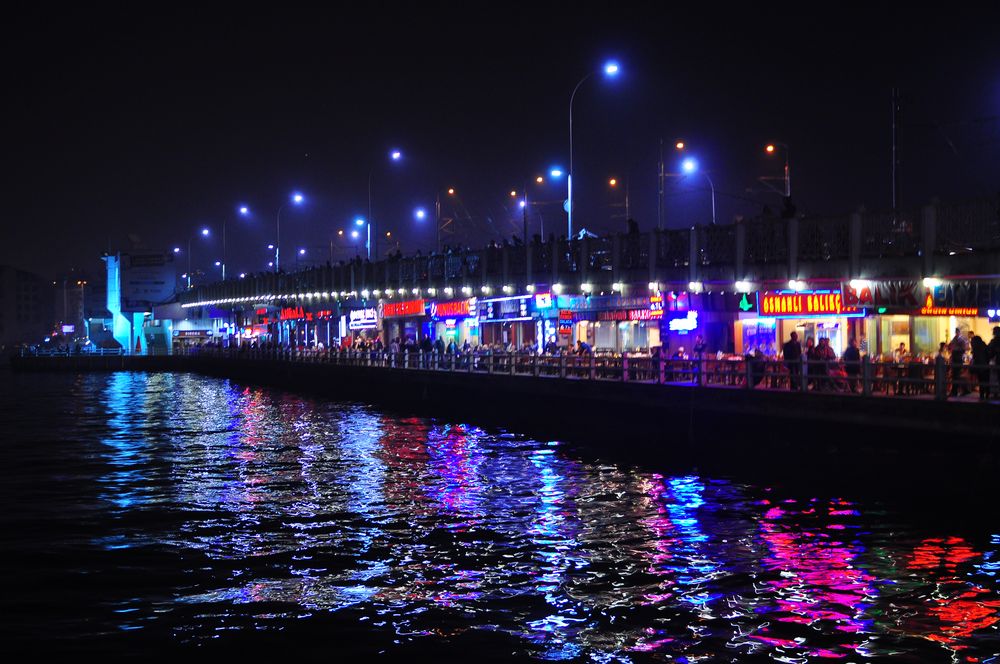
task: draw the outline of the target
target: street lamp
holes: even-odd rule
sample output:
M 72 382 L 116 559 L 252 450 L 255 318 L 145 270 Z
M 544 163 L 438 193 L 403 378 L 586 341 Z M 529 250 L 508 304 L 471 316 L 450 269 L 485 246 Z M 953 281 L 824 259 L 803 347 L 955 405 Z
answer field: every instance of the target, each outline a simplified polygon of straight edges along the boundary
M 226 230 L 228 218 L 228 214 L 223 219 L 223 255 L 221 263 L 222 271 L 222 280 L 225 281 L 226 277 L 226 260 L 227 256 L 226 241 L 227 235 Z M 240 216 L 247 217 L 249 214 L 249 209 L 245 206 L 241 206 L 237 209 Z
M 187 280 L 187 289 L 191 289 L 192 260 L 192 241 L 196 235 L 189 238 L 188 249 L 188 268 L 186 276 Z M 199 234 L 203 237 L 207 237 L 211 234 L 208 228 L 202 228 Z
M 784 181 L 784 195 L 786 198 L 790 198 L 790 151 L 788 145 L 781 143 L 770 143 L 765 148 L 765 152 L 769 155 L 776 153 L 779 147 L 784 151 L 785 162 L 784 163 L 784 173 L 783 177 Z
M 276 272 L 280 272 L 280 219 L 281 211 L 290 204 L 297 206 L 303 204 L 304 198 L 302 193 L 294 192 L 291 196 L 289 201 L 281 205 L 278 210 L 277 215 L 276 231 L 275 254 L 274 267 Z
M 571 239 L 573 232 L 573 225 L 572 221 L 573 209 L 573 191 L 572 187 L 573 163 L 573 105 L 576 93 L 585 81 L 586 81 L 596 72 L 592 71 L 584 76 L 575 86 L 571 95 L 569 106 L 569 136 L 570 140 L 569 163 L 569 170 L 567 174 L 567 192 L 568 196 L 567 225 L 567 239 Z M 620 67 L 618 63 L 614 61 L 609 61 L 603 66 L 602 71 L 605 77 L 611 79 L 616 78 L 620 72 Z
M 697 160 L 691 157 L 684 159 L 681 165 L 684 173 L 688 175 L 692 175 L 699 172 L 699 166 Z M 714 184 L 709 176 L 706 172 L 700 172 L 710 184 L 712 209 L 712 224 L 716 225 L 717 221 L 716 214 L 716 197 Z
M 374 166 L 370 169 L 368 181 L 368 216 L 367 223 L 371 226 L 375 225 L 372 202 L 373 198 L 372 190 L 373 188 L 373 177 L 376 167 Z M 371 231 L 369 230 L 367 246 L 369 261 L 377 257 L 377 246 L 373 246 L 370 240 L 371 235 Z M 399 162 L 402 158 L 402 153 L 399 149 L 394 149 L 389 152 L 389 157 L 392 162 Z

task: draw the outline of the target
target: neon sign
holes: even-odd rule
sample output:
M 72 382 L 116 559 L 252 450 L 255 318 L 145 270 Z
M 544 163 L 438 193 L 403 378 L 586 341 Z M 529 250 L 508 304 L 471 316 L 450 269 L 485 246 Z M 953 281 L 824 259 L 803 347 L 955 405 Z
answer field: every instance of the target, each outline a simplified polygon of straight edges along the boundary
M 355 310 L 350 311 L 348 327 L 351 330 L 375 329 L 377 326 L 377 310 L 373 308 L 365 308 L 367 309 Z
M 435 319 L 444 318 L 452 318 L 467 317 L 475 315 L 473 304 L 474 300 L 468 299 L 456 301 L 438 303 L 433 301 L 430 305 L 430 316 Z
M 933 296 L 929 293 L 926 297 L 925 306 L 920 309 L 920 315 L 935 316 L 953 316 L 974 317 L 978 316 L 979 312 L 978 308 L 970 307 L 938 307 L 934 306 Z
M 678 332 L 682 334 L 686 334 L 696 328 L 698 323 L 698 311 L 688 311 L 685 317 L 681 318 L 676 318 L 669 320 L 668 326 L 670 331 Z
M 410 316 L 420 316 L 424 314 L 424 300 L 420 299 L 410 301 L 383 303 L 383 318 Z
M 663 297 L 660 293 L 656 293 L 650 296 L 650 305 L 649 309 L 651 318 L 657 318 L 662 317 L 664 308 L 664 302 Z
M 854 307 L 845 306 L 840 291 L 779 291 L 760 294 L 759 311 L 763 316 L 779 318 L 796 318 L 818 316 L 846 316 L 861 317 L 865 313 Z
M 662 310 L 656 312 L 649 309 L 631 309 L 629 310 L 601 311 L 597 313 L 597 320 L 602 321 L 644 321 L 656 319 L 662 316 Z
M 541 309 L 546 309 L 552 306 L 551 293 L 541 293 L 535 295 L 535 304 L 536 308 Z

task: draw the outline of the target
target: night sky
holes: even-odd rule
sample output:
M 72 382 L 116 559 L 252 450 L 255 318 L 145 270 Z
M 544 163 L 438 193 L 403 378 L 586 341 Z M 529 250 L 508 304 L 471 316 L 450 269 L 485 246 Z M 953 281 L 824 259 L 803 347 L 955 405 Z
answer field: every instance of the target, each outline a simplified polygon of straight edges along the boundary
M 574 106 L 576 224 L 600 233 L 623 229 L 622 191 L 608 192 L 608 176 L 629 184 L 632 215 L 644 230 L 656 226 L 656 177 L 661 138 L 665 143 L 667 171 L 678 171 L 673 142 L 681 137 L 716 184 L 720 224 L 780 208 L 780 197 L 764 190 L 757 177 L 781 174 L 781 159 L 764 155 L 763 145 L 776 140 L 791 146 L 792 197 L 801 214 L 829 215 L 890 206 L 890 89 L 901 88 L 901 196 L 903 206 L 996 195 L 1000 189 L 1000 39 L 997 12 L 845 9 L 817 5 L 811 12 L 777 8 L 732 13 L 722 5 L 696 13 L 668 6 L 562 3 L 555 5 L 469 5 L 406 9 L 374 4 L 368 11 L 250 13 L 247 8 L 169 13 L 143 6 L 126 13 L 95 8 L 73 13 L 46 11 L 9 16 L 4 34 L 5 176 L 1 261 L 52 276 L 71 267 L 97 272 L 101 251 L 183 248 L 201 226 L 210 226 L 214 237 L 194 240 L 194 263 L 207 272 L 221 255 L 221 220 L 229 214 L 229 273 L 263 270 L 275 230 L 275 212 L 294 189 L 306 195 L 306 206 L 282 212 L 282 266 L 294 267 L 293 250 L 307 247 L 309 261 L 327 261 L 330 239 L 367 209 L 368 173 L 373 170 L 375 214 L 381 233 L 389 229 L 405 253 L 434 247 L 434 222 L 413 220 L 416 205 L 433 212 L 436 193 L 455 186 L 462 205 L 446 202 L 444 212 L 458 216 L 462 242 L 476 246 L 521 231 L 508 194 L 555 165 L 568 168 L 568 109 L 571 90 L 580 78 L 614 56 L 624 72 L 615 82 L 596 76 L 581 87 Z M 677 227 L 710 222 L 710 198 L 703 177 L 669 178 L 665 226 Z M 530 189 L 532 232 L 565 233 L 565 181 Z M 340 241 L 335 258 L 354 256 L 354 247 Z M 235 219 L 238 204 L 250 206 L 252 219 Z M 403 150 L 403 162 L 389 164 L 390 148 Z

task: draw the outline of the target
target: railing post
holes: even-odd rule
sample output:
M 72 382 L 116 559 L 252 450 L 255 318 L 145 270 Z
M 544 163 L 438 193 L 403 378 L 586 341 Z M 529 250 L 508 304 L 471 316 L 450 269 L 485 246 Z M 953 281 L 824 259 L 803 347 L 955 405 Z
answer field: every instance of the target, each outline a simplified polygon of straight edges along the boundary
M 467 370 L 470 374 L 473 372 L 475 355 L 471 352 L 465 356 L 467 359 Z
M 665 383 L 665 363 L 662 357 L 656 357 L 656 378 L 657 384 L 661 385 Z
M 807 359 L 800 359 L 800 367 L 801 391 L 805 394 L 808 390 L 808 368 L 809 364 Z
M 596 378 L 596 358 L 592 353 L 589 357 L 589 380 L 594 381 Z
M 494 374 L 494 354 L 491 349 L 488 353 L 488 374 Z
M 409 366 L 409 362 L 411 353 L 409 352 L 404 351 L 403 360 L 403 368 L 408 370 Z
M 517 353 L 508 353 L 508 356 L 510 364 L 509 371 L 510 375 L 515 375 L 515 370 L 517 357 Z
M 871 396 L 873 387 L 872 380 L 872 365 L 869 356 L 866 354 L 862 359 L 862 394 L 865 396 Z
M 752 389 L 752 363 L 749 357 L 751 356 L 745 356 L 744 365 L 745 383 L 746 389 Z
M 566 375 L 567 363 L 567 355 L 560 355 L 560 378 L 566 379 Z
M 539 359 L 537 354 L 533 354 L 532 359 L 532 374 L 535 378 L 539 376 L 539 366 L 538 359 Z
M 695 365 L 697 373 L 696 378 L 696 382 L 699 387 L 704 387 L 705 383 L 704 358 L 698 355 L 695 360 Z
M 945 361 L 943 357 L 938 356 L 935 361 L 935 399 L 941 401 L 946 400 L 947 396 L 946 385 L 947 370 Z
M 629 382 L 629 376 L 628 351 L 622 353 L 622 382 Z

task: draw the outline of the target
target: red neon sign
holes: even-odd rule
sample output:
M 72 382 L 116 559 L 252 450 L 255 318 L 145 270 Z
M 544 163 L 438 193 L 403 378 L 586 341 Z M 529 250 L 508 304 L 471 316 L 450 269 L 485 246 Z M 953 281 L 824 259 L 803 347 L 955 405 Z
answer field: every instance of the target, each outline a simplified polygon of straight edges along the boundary
M 840 292 L 811 292 L 806 291 L 793 293 L 763 293 L 760 297 L 759 313 L 764 316 L 779 317 L 854 314 L 859 313 L 857 308 L 844 306 Z
M 424 314 L 424 301 L 421 299 L 409 301 L 386 303 L 383 306 L 383 318 L 407 316 L 415 316 Z
M 925 306 L 920 309 L 920 315 L 939 316 L 953 316 L 974 317 L 978 316 L 979 311 L 977 308 L 959 307 L 934 307 L 933 296 L 929 293 L 926 297 Z

